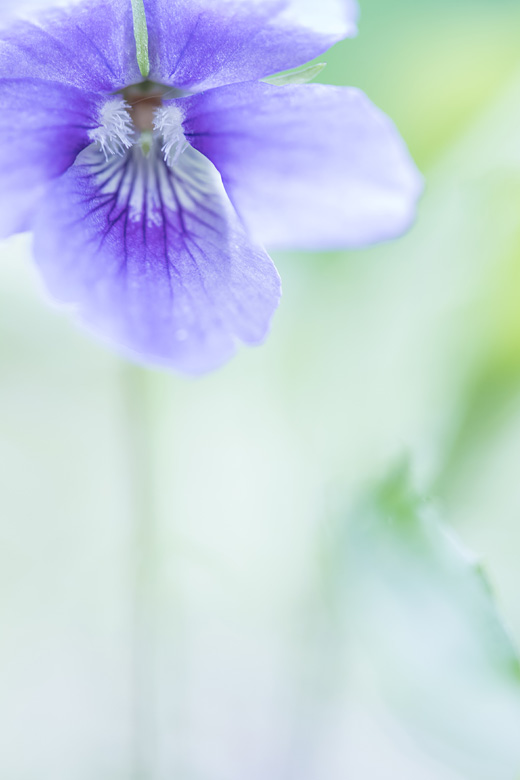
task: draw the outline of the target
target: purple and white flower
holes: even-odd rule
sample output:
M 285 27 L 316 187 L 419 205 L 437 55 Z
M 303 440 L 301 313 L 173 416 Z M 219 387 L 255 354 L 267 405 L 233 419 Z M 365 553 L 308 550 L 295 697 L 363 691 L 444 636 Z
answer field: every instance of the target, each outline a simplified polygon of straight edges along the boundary
M 134 357 L 194 374 L 212 369 L 231 357 L 238 341 L 256 345 L 264 340 L 281 294 L 278 274 L 263 246 L 315 248 L 356 247 L 398 236 L 410 226 L 421 189 L 420 177 L 394 125 L 356 89 L 317 85 L 277 85 L 261 81 L 271 74 L 303 65 L 343 37 L 355 34 L 357 10 L 354 0 L 323 0 L 318 4 L 297 0 L 144 0 L 148 39 L 148 73 L 138 66 L 131 0 L 86 0 L 71 7 L 47 12 L 35 23 L 19 22 L 0 33 L 0 237 L 30 229 L 34 231 L 34 255 L 50 292 L 58 299 L 71 304 L 84 322 Z

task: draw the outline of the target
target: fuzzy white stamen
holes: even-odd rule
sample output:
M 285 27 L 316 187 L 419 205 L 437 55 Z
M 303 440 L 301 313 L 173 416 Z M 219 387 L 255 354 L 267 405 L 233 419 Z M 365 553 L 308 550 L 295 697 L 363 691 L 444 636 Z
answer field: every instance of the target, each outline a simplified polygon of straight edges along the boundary
M 185 138 L 182 124 L 184 116 L 181 110 L 178 106 L 174 105 L 160 108 L 155 112 L 154 127 L 157 132 L 162 138 L 163 143 L 162 150 L 166 162 L 171 165 L 175 163 L 188 146 L 188 143 Z
M 100 113 L 100 126 L 89 132 L 89 137 L 91 141 L 98 143 L 107 160 L 113 155 L 122 156 L 135 143 L 135 129 L 129 111 L 130 107 L 128 103 L 121 98 L 117 97 L 106 102 Z

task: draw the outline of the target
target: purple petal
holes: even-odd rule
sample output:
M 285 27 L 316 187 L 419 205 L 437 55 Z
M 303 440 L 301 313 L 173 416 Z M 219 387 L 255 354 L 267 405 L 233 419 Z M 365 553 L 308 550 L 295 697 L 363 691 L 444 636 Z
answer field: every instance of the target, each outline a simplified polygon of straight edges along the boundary
M 136 57 L 131 7 L 130 0 L 84 0 L 70 8 L 49 10 L 39 13 L 37 22 L 20 22 L 0 32 L 0 78 L 36 78 L 74 86 L 87 90 L 112 91 L 141 80 Z
M 145 0 L 150 37 L 151 78 L 180 88 L 196 91 L 225 84 L 261 78 L 279 71 L 296 67 L 321 54 L 342 38 L 356 34 L 357 0 L 269 0 L 159 0 Z
M 2 185 L 0 189 L 0 237 L 29 228 L 33 214 L 50 181 L 61 175 L 74 161 L 78 153 L 90 143 L 88 133 L 97 126 L 100 101 L 98 97 L 71 87 L 28 79 L 0 80 L 0 175 Z
M 263 341 L 280 295 L 278 275 L 268 255 L 247 237 L 224 191 L 219 176 L 211 164 L 189 146 L 172 169 L 167 167 L 156 147 L 147 159 L 136 146 L 123 157 L 113 157 L 108 161 L 92 146 L 83 152 L 74 166 L 55 184 L 35 226 L 35 256 L 51 292 L 60 299 L 73 304 L 82 319 L 102 335 L 141 358 L 190 373 L 198 373 L 215 368 L 234 354 L 237 339 L 253 345 Z
M 249 83 L 216 89 L 182 100 L 186 139 L 213 162 L 222 175 L 227 192 L 252 233 L 268 246 L 287 246 L 312 248 L 355 247 L 395 237 L 407 229 L 414 219 L 417 201 L 422 189 L 422 180 L 400 136 L 392 122 L 356 89 L 318 85 L 277 87 L 261 83 Z

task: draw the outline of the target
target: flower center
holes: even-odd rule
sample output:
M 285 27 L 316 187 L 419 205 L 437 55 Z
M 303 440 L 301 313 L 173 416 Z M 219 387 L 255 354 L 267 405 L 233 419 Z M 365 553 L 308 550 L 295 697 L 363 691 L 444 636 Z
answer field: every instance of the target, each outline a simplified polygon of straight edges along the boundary
M 145 83 L 126 88 L 123 92 L 123 96 L 125 101 L 129 107 L 128 111 L 135 128 L 140 132 L 153 132 L 154 128 L 154 120 L 156 111 L 162 107 L 163 103 L 163 97 L 166 91 L 161 85 L 149 84 Z
M 154 146 L 160 146 L 167 164 L 173 164 L 187 147 L 182 125 L 183 113 L 175 98 L 181 96 L 179 91 L 150 82 L 145 82 L 140 84 L 129 86 L 106 102 L 100 112 L 99 126 L 89 133 L 90 138 L 104 154 L 107 160 L 113 156 L 123 156 L 132 147 L 139 146 L 146 158 Z M 166 95 L 170 100 L 165 106 L 163 102 Z

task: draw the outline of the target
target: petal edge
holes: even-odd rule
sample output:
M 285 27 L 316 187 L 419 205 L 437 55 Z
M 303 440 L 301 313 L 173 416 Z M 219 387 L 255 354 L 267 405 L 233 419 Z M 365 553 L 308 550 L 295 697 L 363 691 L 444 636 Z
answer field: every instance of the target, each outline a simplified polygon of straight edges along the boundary
M 393 238 L 404 232 L 413 222 L 423 182 L 395 125 L 358 90 L 353 88 L 316 85 L 278 87 L 263 83 L 250 83 L 216 89 L 184 99 L 185 118 L 184 127 L 187 140 L 212 161 L 221 173 L 227 191 L 252 234 L 268 246 L 318 249 L 329 248 L 353 248 Z
M 193 374 L 203 373 L 219 366 L 233 355 L 238 341 L 257 345 L 264 340 L 279 299 L 279 277 L 267 253 L 248 239 L 211 164 L 188 147 L 173 173 L 158 159 L 151 166 L 136 147 L 123 158 L 107 164 L 100 152 L 91 147 L 83 152 L 75 165 L 57 182 L 39 217 L 35 230 L 35 256 L 50 292 L 61 301 L 70 303 L 87 326 L 135 359 Z

